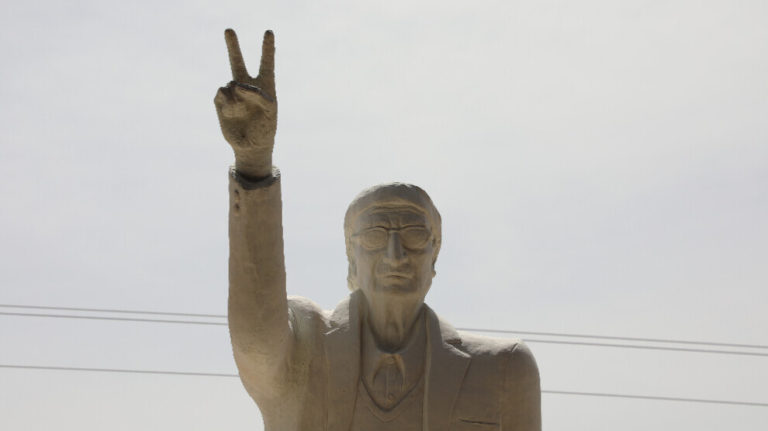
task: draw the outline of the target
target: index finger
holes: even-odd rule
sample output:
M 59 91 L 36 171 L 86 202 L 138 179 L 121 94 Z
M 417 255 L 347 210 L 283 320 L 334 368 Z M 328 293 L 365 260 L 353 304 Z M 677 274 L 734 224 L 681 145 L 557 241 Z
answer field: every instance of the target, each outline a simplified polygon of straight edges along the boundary
M 248 82 L 249 77 L 242 54 L 240 48 L 236 33 L 231 29 L 227 29 L 225 32 L 225 39 L 227 46 L 232 74 L 234 81 L 241 82 Z
M 275 52 L 274 35 L 271 30 L 267 30 L 264 35 L 262 47 L 262 54 L 260 66 L 259 75 L 269 77 L 274 76 L 274 58 Z

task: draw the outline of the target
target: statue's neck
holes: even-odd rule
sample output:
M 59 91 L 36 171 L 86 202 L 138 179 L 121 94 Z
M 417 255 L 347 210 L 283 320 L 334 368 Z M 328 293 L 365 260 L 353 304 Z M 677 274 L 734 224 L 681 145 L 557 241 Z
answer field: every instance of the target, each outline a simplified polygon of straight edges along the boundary
M 415 324 L 419 317 L 424 305 L 422 301 L 377 298 L 375 301 L 366 300 L 366 322 L 369 326 L 376 340 L 377 345 L 381 350 L 393 352 L 400 350 L 405 344 L 414 328 Z

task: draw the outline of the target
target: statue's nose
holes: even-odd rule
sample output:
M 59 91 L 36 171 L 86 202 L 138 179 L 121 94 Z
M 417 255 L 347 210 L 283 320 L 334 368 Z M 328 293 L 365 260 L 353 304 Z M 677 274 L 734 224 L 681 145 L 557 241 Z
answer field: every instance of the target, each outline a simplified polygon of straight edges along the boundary
M 395 262 L 400 261 L 405 258 L 405 251 L 403 248 L 399 232 L 395 231 L 390 231 L 389 233 L 386 256 L 389 261 Z

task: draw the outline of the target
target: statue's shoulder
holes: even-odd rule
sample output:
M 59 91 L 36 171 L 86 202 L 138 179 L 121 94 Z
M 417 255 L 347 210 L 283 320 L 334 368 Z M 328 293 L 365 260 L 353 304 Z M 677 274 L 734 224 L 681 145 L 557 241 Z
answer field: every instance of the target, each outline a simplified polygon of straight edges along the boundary
M 522 340 L 515 338 L 506 338 L 488 337 L 462 331 L 457 331 L 460 339 L 460 349 L 472 356 L 509 356 L 514 355 L 517 350 L 521 348 L 526 349 L 525 345 Z
M 303 314 L 313 314 L 322 313 L 323 311 L 320 306 L 310 299 L 300 296 L 288 295 L 287 299 L 288 305 L 291 310 L 296 313 Z
M 312 330 L 326 332 L 338 328 L 343 328 L 348 327 L 350 320 L 356 321 L 358 312 L 357 299 L 354 293 L 343 300 L 332 310 L 324 310 L 317 304 L 313 301 L 307 298 L 298 296 L 288 296 L 289 317 L 293 326 L 307 331 Z
M 515 338 L 501 338 L 482 336 L 461 331 L 459 331 L 461 342 L 460 349 L 473 357 L 492 357 L 510 363 L 516 368 L 531 370 L 537 370 L 536 362 L 532 352 L 529 348 L 521 339 Z
M 289 311 L 289 318 L 294 326 L 311 327 L 319 329 L 325 329 L 328 325 L 330 312 L 324 310 L 315 302 L 305 297 L 288 295 L 287 299 Z
M 536 361 L 532 352 L 522 340 L 513 338 L 509 339 L 481 336 L 464 332 L 459 332 L 461 340 L 460 345 L 455 346 L 472 357 L 474 362 L 483 368 L 502 371 L 507 376 L 506 381 L 520 383 L 524 381 L 538 386 L 539 372 Z
M 527 349 L 521 339 L 513 338 L 502 338 L 482 336 L 471 332 L 457 330 L 449 323 L 434 312 L 429 306 L 425 306 L 427 311 L 428 320 L 435 323 L 429 325 L 436 328 L 444 342 L 463 352 L 471 357 L 477 358 L 484 357 L 496 357 L 514 355 L 516 350 L 520 348 Z
M 430 307 L 426 306 L 428 320 L 435 323 L 438 330 L 443 341 L 473 358 L 479 358 L 495 359 L 518 357 L 533 357 L 530 351 L 521 339 L 515 338 L 502 338 L 483 336 L 465 331 L 456 330 L 452 325 L 437 315 Z

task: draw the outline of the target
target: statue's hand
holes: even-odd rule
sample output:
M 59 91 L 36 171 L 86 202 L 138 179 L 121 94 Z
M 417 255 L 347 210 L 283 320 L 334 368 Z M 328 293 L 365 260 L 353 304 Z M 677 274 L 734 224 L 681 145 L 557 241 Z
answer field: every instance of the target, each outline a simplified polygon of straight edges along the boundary
M 252 178 L 262 178 L 271 174 L 272 164 L 272 152 L 277 123 L 277 105 L 274 76 L 274 34 L 267 30 L 264 36 L 259 74 L 254 78 L 248 74 L 235 32 L 227 28 L 225 35 L 233 77 L 233 81 L 218 90 L 214 100 L 221 128 L 224 136 L 235 152 L 235 167 L 239 173 Z

